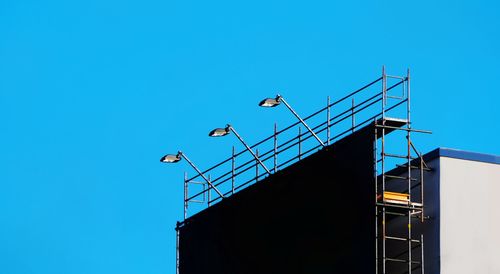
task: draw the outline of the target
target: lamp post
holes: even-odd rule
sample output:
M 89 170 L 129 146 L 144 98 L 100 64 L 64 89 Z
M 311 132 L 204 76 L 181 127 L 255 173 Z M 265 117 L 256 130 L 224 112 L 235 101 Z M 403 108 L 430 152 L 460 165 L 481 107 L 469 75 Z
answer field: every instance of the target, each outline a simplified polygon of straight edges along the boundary
M 182 151 L 178 151 L 178 153 L 176 154 L 168 154 L 164 156 L 160 159 L 161 162 L 166 163 L 175 163 L 181 160 L 182 158 L 186 160 L 207 183 L 210 187 L 214 189 L 221 198 L 224 198 L 224 196 L 210 181 L 193 163 Z
M 246 148 L 252 155 L 255 159 L 265 170 L 268 174 L 272 174 L 269 170 L 264 164 L 252 150 L 244 141 L 241 137 L 235 130 L 232 126 L 228 124 L 225 128 L 217 128 L 209 132 L 209 136 L 212 137 L 220 137 L 225 136 L 231 133 L 232 132 Z
M 292 113 L 304 126 L 323 147 L 326 145 L 323 142 L 314 132 L 305 122 L 295 111 L 287 102 L 282 96 L 278 94 L 275 98 L 267 98 L 263 100 L 259 103 L 259 106 L 264 107 L 274 107 L 278 106 L 282 102 Z

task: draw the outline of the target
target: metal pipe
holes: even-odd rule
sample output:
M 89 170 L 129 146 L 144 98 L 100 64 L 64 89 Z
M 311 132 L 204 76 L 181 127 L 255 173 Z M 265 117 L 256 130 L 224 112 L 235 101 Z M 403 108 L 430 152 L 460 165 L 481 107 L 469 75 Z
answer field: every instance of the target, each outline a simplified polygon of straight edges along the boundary
M 352 121 L 351 125 L 352 133 L 354 132 L 355 124 L 355 114 L 354 110 L 355 106 L 355 101 L 353 97 L 352 100 L 351 115 Z
M 332 107 L 338 104 L 356 94 L 375 84 L 383 78 L 381 77 L 377 79 L 368 84 L 361 88 L 353 92 L 330 104 L 329 107 Z M 311 114 L 303 119 L 305 121 L 315 116 L 328 108 L 326 107 L 325 107 Z M 297 122 L 292 124 L 277 132 L 277 134 L 279 134 L 292 128 L 301 123 L 300 121 Z M 252 146 L 251 145 L 252 148 L 257 146 L 257 145 L 261 144 L 271 138 L 273 136 L 271 136 L 267 138 Z M 387 89 L 389 90 L 397 86 L 403 82 L 400 82 Z
M 330 96 L 327 96 L 327 145 L 330 145 Z
M 407 132 L 407 162 L 408 168 L 407 166 L 408 180 L 408 191 L 409 203 L 412 204 L 411 177 L 411 159 L 412 161 L 411 151 L 412 147 L 411 142 L 411 131 L 409 130 Z M 412 256 L 411 241 L 412 235 L 411 210 L 408 210 L 408 237 L 410 240 L 408 243 L 408 273 L 411 274 L 412 272 Z M 407 129 L 412 129 L 411 128 L 410 103 L 410 71 L 408 68 L 407 75 L 407 88 L 408 92 L 407 95 Z
M 387 88 L 386 83 L 387 85 L 386 80 L 387 82 L 386 77 L 385 66 L 383 66 L 382 69 L 382 118 L 385 118 L 385 114 L 386 98 L 386 97 Z
M 297 156 L 295 156 L 288 160 L 278 165 L 278 168 L 282 167 L 294 160 L 298 158 L 298 154 Z M 322 146 L 318 144 L 318 145 L 302 153 L 304 155 L 305 155 L 314 150 L 315 150 Z
M 241 137 L 235 130 L 232 126 L 228 124 L 227 127 L 230 131 L 231 130 L 240 141 L 247 149 L 252 155 L 266 171 L 268 174 L 272 174 L 271 173 L 269 170 L 262 162 L 252 150 L 244 141 Z
M 255 178 L 251 178 L 251 179 L 239 185 L 235 188 L 235 192 L 236 191 L 241 188 L 252 182 L 254 179 Z M 214 201 L 220 199 L 219 197 L 218 197 L 214 199 Z M 261 177 L 265 174 L 260 174 L 259 177 Z
M 385 274 L 386 272 L 386 238 L 385 240 L 386 234 L 386 209 L 384 205 L 382 208 L 382 259 L 383 257 L 382 273 Z M 381 174 L 384 175 L 385 173 L 385 128 L 382 127 L 381 146 Z M 382 198 L 385 192 L 385 176 L 382 176 Z M 383 86 L 384 84 L 385 75 L 385 71 L 384 69 L 383 76 Z M 382 120 L 383 125 L 385 125 L 385 120 Z M 384 114 L 384 109 L 383 111 L 383 116 Z M 382 93 L 385 94 L 385 91 Z
M 309 131 L 317 140 L 322 146 L 326 146 L 325 145 L 321 140 L 314 132 L 305 122 L 293 109 L 286 101 L 282 96 L 278 95 L 277 96 L 278 99 L 279 97 L 279 101 L 284 103 L 284 104 L 294 115 Z
M 382 208 L 382 240 L 382 273 L 385 274 L 386 272 L 386 252 L 385 247 L 386 249 L 385 240 L 385 236 L 386 230 L 385 228 L 386 214 L 385 212 L 386 210 L 384 205 Z M 384 180 L 382 175 L 382 201 L 385 203 L 383 200 L 383 196 L 385 191 L 384 188 Z M 382 159 L 382 167 L 384 162 Z
M 188 185 L 187 176 L 187 172 L 184 172 L 184 221 L 187 217 L 188 205 Z
M 273 133 L 274 141 L 274 146 L 273 151 L 274 149 L 273 157 L 274 169 L 274 173 L 278 172 L 277 171 L 277 124 L 275 121 L 274 126 L 274 135 Z
M 232 146 L 232 162 L 231 179 L 231 194 L 234 194 L 235 176 L 235 148 L 236 147 Z
M 298 130 L 298 157 L 300 161 L 301 159 L 301 148 L 302 144 L 301 140 L 302 142 L 301 137 L 301 128 L 299 125 Z
M 412 238 L 411 215 L 411 211 L 413 211 L 409 209 L 408 212 L 408 273 L 411 274 L 412 272 L 412 249 L 411 244 L 412 246 L 412 241 L 411 236 Z M 411 195 L 409 198 L 411 204 Z
M 423 158 L 420 154 L 420 174 L 421 182 L 420 180 L 421 196 L 421 202 L 422 206 L 421 213 L 421 221 L 423 224 L 424 220 L 424 182 L 424 173 Z
M 414 157 L 410 155 L 410 157 L 409 157 L 406 155 L 401 155 L 389 153 L 385 153 L 386 158 L 387 157 L 398 158 L 402 159 L 406 159 L 410 158 L 411 159 L 418 159 L 418 157 Z
M 374 164 L 374 171 L 375 191 L 375 195 L 374 200 L 375 198 L 375 274 L 378 274 L 379 263 L 377 262 L 379 261 L 378 256 L 378 243 L 379 239 L 378 234 L 378 208 L 377 204 L 378 188 L 378 180 L 377 153 L 377 127 L 374 127 L 374 145 L 373 143 L 374 148 L 373 152 Z M 374 119 L 374 124 L 376 124 L 376 119 Z
M 384 78 L 380 77 L 379 78 L 366 85 L 359 89 L 347 95 L 329 105 L 332 106 L 333 106 L 351 97 L 361 91 L 364 90 L 369 87 L 383 79 Z M 304 118 L 307 120 L 309 117 Z
M 207 198 L 208 198 L 207 200 L 207 204 L 209 208 L 211 204 L 211 187 L 209 187 L 213 184 L 210 183 L 208 187 Z M 208 180 L 210 181 L 211 178 L 209 174 Z
M 199 174 L 208 184 L 209 186 L 213 187 L 216 192 L 223 198 L 224 198 L 224 196 L 218 189 L 213 186 L 208 178 L 202 173 L 201 172 L 189 159 L 182 151 L 179 151 L 178 154 L 184 158 Z
M 403 79 L 405 78 L 401 76 L 387 75 L 386 76 L 387 78 L 402 79 Z
M 389 126 L 376 125 L 376 127 L 385 127 L 385 128 L 397 130 L 410 131 L 418 133 L 432 134 L 432 131 L 426 130 L 421 130 L 410 128 L 411 129 L 405 128 L 401 128 L 397 127 Z
M 355 127 L 357 128 L 374 119 L 382 113 L 378 113 L 378 114 L 372 116 L 361 123 L 357 124 Z M 279 154 L 293 147 L 298 144 L 298 140 L 297 142 L 293 143 L 288 146 L 277 152 L 277 154 Z M 351 131 L 351 129 L 348 129 L 332 137 L 332 139 L 334 139 L 338 138 L 347 133 Z M 278 149 L 287 144 L 297 139 L 298 138 L 293 138 L 283 143 L 278 146 Z M 345 116 L 340 120 L 331 125 L 333 125 L 348 118 L 350 116 Z M 304 141 L 314 136 L 310 135 L 306 137 L 301 141 Z M 327 128 L 324 128 L 320 130 L 317 132 L 320 133 L 326 129 Z M 361 108 L 360 110 L 356 110 L 356 113 L 362 110 Z M 281 164 L 277 166 L 280 168 Z M 376 101 L 380 101 L 382 99 L 380 99 Z M 404 159 L 407 156 L 403 156 Z M 317 128 L 319 127 L 314 127 Z
M 410 102 L 411 98 L 410 93 L 410 70 L 408 67 L 407 74 L 407 113 L 408 129 L 412 128 L 411 127 L 411 119 L 410 121 L 411 115 L 410 117 L 411 111 L 411 106 Z
M 256 171 L 255 181 L 257 182 L 259 177 L 259 163 L 256 161 L 255 165 Z M 257 158 L 259 156 L 259 152 L 257 148 L 256 150 L 256 154 Z
M 425 235 L 421 234 L 421 273 L 424 274 L 425 272 L 425 267 L 424 260 L 425 262 L 424 249 L 424 236 Z

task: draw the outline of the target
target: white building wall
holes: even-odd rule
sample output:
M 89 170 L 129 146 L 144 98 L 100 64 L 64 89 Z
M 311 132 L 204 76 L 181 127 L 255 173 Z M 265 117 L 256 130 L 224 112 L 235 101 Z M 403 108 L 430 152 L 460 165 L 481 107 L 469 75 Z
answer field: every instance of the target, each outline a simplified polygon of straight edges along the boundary
M 439 212 L 440 248 L 440 264 L 441 274 L 500 274 L 500 165 L 496 164 L 473 161 L 444 157 L 439 157 L 439 202 L 440 208 Z

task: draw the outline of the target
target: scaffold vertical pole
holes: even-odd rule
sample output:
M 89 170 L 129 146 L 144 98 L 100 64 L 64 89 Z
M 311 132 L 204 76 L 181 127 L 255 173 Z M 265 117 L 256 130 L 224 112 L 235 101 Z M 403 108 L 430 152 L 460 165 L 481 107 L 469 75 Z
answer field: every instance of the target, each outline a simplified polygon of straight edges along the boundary
M 273 153 L 274 171 L 275 172 L 277 172 L 277 124 L 275 121 L 274 125 L 273 144 L 274 142 Z
M 301 154 L 302 156 L 301 151 L 302 142 L 301 139 L 301 128 L 299 125 L 298 130 L 298 157 L 300 161 L 301 159 Z
M 421 223 L 423 223 L 425 214 L 424 213 L 424 163 L 422 155 L 420 155 L 420 182 L 421 198 L 421 202 L 422 206 L 421 211 Z
M 424 236 L 422 233 L 420 238 L 421 254 L 421 274 L 424 274 L 425 272 L 425 264 L 424 247 Z
M 255 181 L 258 182 L 259 172 L 259 164 L 257 160 L 256 159 L 255 168 L 256 172 Z M 260 150 L 256 149 L 256 156 L 259 157 L 259 151 Z
M 412 187 L 411 183 L 412 179 L 411 168 L 411 137 L 410 102 L 410 73 L 408 68 L 407 77 L 407 120 L 406 122 L 407 126 L 407 169 L 407 174 L 408 196 L 409 201 L 408 218 L 408 273 L 411 274 L 412 272 L 412 210 L 410 206 L 412 202 L 412 193 L 411 189 Z
M 232 146 L 232 152 L 231 163 L 232 167 L 231 172 L 231 193 L 234 194 L 235 186 L 235 148 L 236 147 Z
M 386 273 L 386 209 L 384 205 L 382 208 L 382 257 L 383 261 L 382 272 L 384 274 Z M 384 203 L 385 185 L 385 129 L 386 128 L 382 127 L 381 145 L 382 149 L 381 156 L 382 162 L 381 160 L 382 188 L 382 200 Z M 385 119 L 381 122 L 385 125 Z
M 381 160 L 382 194 L 382 200 L 384 203 L 385 185 L 386 182 L 385 175 L 385 118 L 386 94 L 387 90 L 386 79 L 385 66 L 383 66 L 382 71 L 382 112 L 381 147 Z M 385 206 L 382 206 L 382 258 L 383 262 L 382 265 L 382 273 L 386 274 L 386 210 Z
M 411 127 L 411 104 L 410 83 L 410 70 L 408 67 L 407 74 L 407 113 L 408 129 L 412 128 Z M 410 132 L 409 130 L 408 132 Z
M 379 256 L 378 245 L 379 240 L 378 229 L 378 207 L 377 203 L 378 197 L 378 166 L 377 162 L 378 157 L 377 154 L 378 150 L 377 141 L 377 133 L 376 118 L 374 118 L 374 150 L 373 154 L 374 164 L 374 172 L 375 194 L 374 200 L 375 206 L 375 274 L 378 274 L 379 263 L 378 254 Z
M 351 131 L 353 134 L 355 127 L 355 114 L 354 110 L 355 106 L 355 100 L 356 99 L 352 98 L 351 113 Z
M 382 69 L 382 119 L 385 119 L 385 110 L 386 104 L 387 98 L 386 100 L 387 84 L 387 79 L 385 70 L 385 66 L 383 66 Z
M 211 177 L 209 173 L 208 178 L 208 180 L 209 184 L 208 182 L 207 195 L 207 199 L 208 197 L 207 202 L 209 208 L 211 204 Z
M 331 134 L 330 129 L 330 96 L 327 96 L 327 145 L 330 145 L 330 138 Z
M 188 199 L 188 177 L 187 172 L 184 172 L 184 219 L 185 221 L 187 217 L 188 205 L 189 200 Z

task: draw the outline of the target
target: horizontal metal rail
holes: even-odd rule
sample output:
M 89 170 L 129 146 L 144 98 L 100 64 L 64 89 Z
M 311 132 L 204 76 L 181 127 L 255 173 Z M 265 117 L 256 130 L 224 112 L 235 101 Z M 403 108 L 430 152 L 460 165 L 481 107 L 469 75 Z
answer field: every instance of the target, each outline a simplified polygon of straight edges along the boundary
M 410 260 L 412 261 L 410 261 L 406 259 L 398 259 L 386 257 L 385 260 L 388 261 L 392 262 L 407 263 L 417 264 L 419 265 L 422 264 L 418 261 Z

